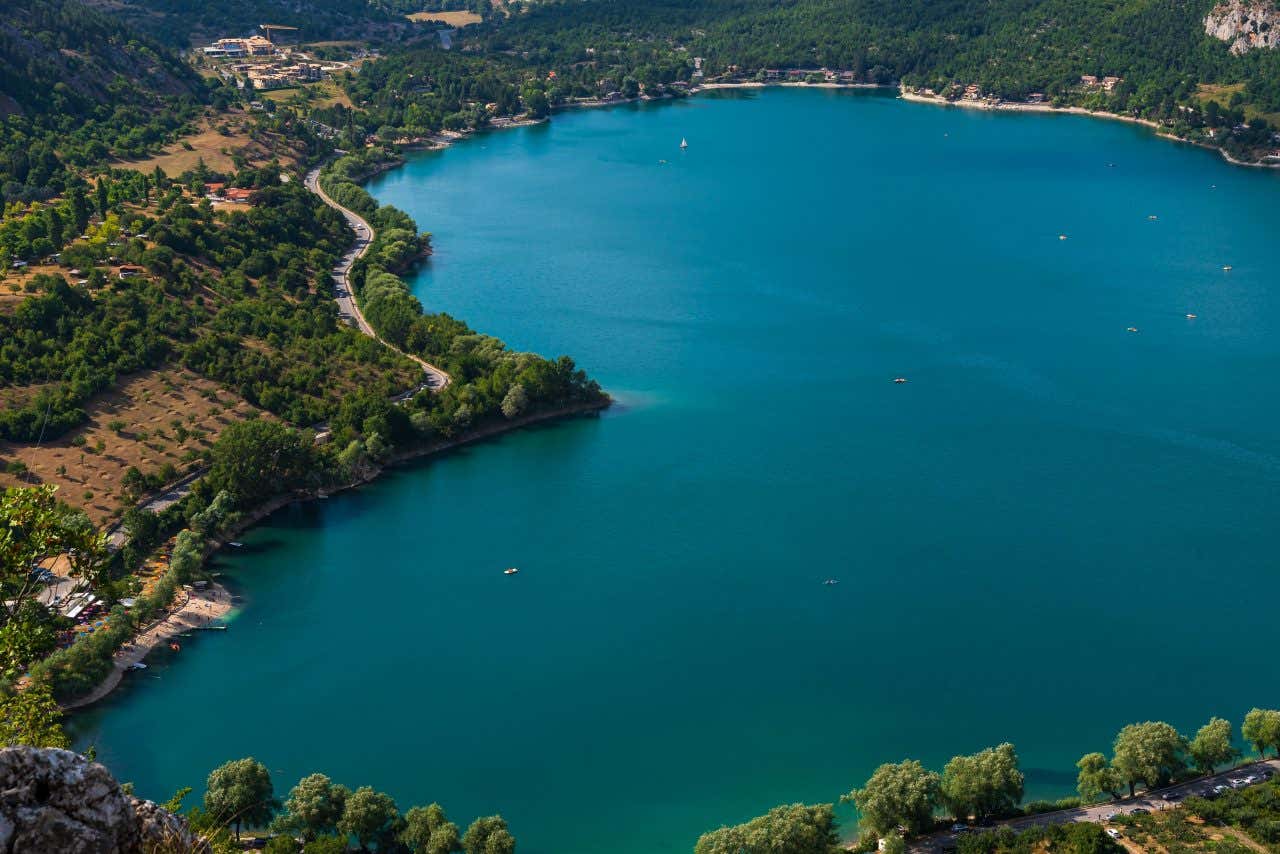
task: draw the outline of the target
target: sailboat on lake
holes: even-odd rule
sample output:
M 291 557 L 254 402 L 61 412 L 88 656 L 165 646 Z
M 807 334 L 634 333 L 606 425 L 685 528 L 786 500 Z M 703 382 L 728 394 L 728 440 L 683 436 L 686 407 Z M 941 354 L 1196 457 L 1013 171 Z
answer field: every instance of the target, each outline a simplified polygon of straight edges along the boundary
M 689 147 L 687 139 L 683 138 L 680 144 L 680 148 L 683 150 Z

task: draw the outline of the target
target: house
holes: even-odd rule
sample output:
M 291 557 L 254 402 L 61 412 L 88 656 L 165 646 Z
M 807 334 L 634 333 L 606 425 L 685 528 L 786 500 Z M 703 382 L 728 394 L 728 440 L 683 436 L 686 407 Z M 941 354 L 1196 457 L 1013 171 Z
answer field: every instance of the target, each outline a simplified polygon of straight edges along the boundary
M 849 70 L 839 72 L 839 82 L 847 84 L 853 84 L 856 80 L 855 72 Z
M 976 101 L 980 99 L 981 95 L 979 86 L 975 84 L 971 84 L 965 87 L 962 98 L 966 100 Z
M 1043 103 L 1045 100 L 1045 93 L 1030 93 L 1027 97 L 1027 102 L 1034 104 Z
M 268 56 L 276 54 L 276 46 L 268 39 L 259 35 L 255 35 L 243 40 L 243 44 L 249 55 L 258 56 Z
M 773 69 L 765 69 L 764 74 L 766 80 L 777 80 L 783 78 L 783 73 L 781 70 Z
M 225 182 L 206 182 L 204 185 L 204 189 L 207 195 L 220 195 L 225 187 Z
M 254 190 L 243 188 L 226 188 L 223 193 L 224 198 L 229 202 L 249 203 Z
M 1082 75 L 1080 79 L 1081 84 L 1087 87 L 1094 87 L 1098 85 L 1098 78 L 1093 75 Z
M 138 276 L 143 273 L 143 268 L 137 266 L 127 265 L 122 265 L 119 269 L 118 275 L 119 279 L 124 280 Z
M 1105 76 L 1102 80 L 1102 86 L 1106 91 L 1111 92 L 1118 83 L 1122 82 L 1123 79 L 1115 76 Z

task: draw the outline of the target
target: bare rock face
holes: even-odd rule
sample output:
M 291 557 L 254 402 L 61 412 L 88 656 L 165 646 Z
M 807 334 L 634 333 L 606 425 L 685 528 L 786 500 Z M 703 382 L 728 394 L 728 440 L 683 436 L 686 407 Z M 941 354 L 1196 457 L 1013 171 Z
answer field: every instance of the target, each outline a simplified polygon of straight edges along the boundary
M 1241 0 L 1226 0 L 1213 8 L 1204 21 L 1206 34 L 1230 44 L 1230 53 L 1241 54 L 1255 48 L 1280 48 L 1280 10 L 1269 0 L 1255 0 L 1248 2 Z
M 18 747 L 0 749 L 0 853 L 13 854 L 24 852 L 58 852 L 64 854 L 148 854 L 159 851 L 190 852 L 208 850 L 202 841 L 192 833 L 186 821 L 148 801 L 140 801 L 125 793 L 107 768 L 68 750 Z

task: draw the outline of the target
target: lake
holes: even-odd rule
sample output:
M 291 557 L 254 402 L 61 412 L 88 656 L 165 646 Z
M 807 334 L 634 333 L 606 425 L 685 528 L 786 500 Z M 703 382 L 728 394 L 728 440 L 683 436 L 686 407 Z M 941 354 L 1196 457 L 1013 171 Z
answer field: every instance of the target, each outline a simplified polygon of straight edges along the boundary
M 1275 273 L 1280 175 L 1226 166 L 1215 153 L 1163 141 L 1141 126 L 1076 117 L 998 115 L 910 104 L 880 92 L 770 90 L 558 114 L 551 124 L 476 136 L 443 152 L 420 153 L 369 187 L 434 233 L 436 254 L 413 282 L 423 301 L 521 349 L 572 356 L 618 398 L 609 414 L 521 432 L 393 473 L 364 490 L 276 514 L 218 562 L 247 600 L 229 632 L 192 639 L 171 666 L 161 661 L 76 723 L 77 736 L 143 795 L 161 799 L 228 759 L 252 754 L 270 766 L 281 795 L 309 771 L 391 792 L 402 808 L 439 800 L 456 822 L 500 811 L 527 854 L 689 852 L 699 832 L 752 817 L 781 802 L 829 802 L 862 783 L 878 763 L 914 757 L 939 770 L 950 756 L 1009 740 L 1017 745 L 1031 797 L 1072 794 L 1078 756 L 1108 747 L 1124 723 L 1162 718 L 1191 733 L 1214 714 L 1238 723 L 1249 708 L 1280 703 L 1270 675 L 1280 627 L 1266 609 L 1280 593 L 1280 282 Z

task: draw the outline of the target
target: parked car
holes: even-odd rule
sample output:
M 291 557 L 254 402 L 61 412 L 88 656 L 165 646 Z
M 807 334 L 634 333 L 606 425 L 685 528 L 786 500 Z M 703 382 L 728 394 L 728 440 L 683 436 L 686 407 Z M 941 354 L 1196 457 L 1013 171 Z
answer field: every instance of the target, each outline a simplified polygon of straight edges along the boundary
M 1172 802 L 1179 800 L 1184 796 L 1177 792 L 1170 792 L 1163 796 L 1164 800 Z
M 1124 813 L 1117 811 L 1113 811 L 1108 813 L 1103 816 L 1104 821 L 1112 821 Z
M 1130 815 L 1146 815 L 1150 812 L 1148 809 L 1141 807 L 1136 807 L 1130 811 Z
M 1121 838 L 1122 834 L 1118 829 L 1114 828 L 1106 828 L 1106 834 L 1113 839 L 1117 839 Z
M 952 825 L 951 831 L 955 833 L 964 833 L 969 831 L 970 829 L 967 823 L 959 822 Z

